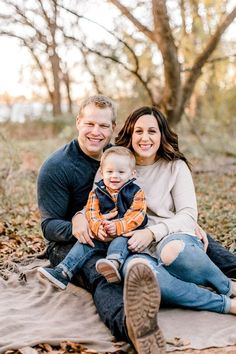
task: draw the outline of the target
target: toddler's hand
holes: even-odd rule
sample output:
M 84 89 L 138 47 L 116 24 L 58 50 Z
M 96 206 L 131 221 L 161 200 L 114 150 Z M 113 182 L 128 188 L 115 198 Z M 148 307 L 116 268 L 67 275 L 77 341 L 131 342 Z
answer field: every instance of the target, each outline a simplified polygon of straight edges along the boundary
M 107 234 L 111 236 L 115 236 L 116 234 L 116 224 L 114 222 L 105 220 L 104 219 L 103 224 L 104 228 Z
M 107 233 L 104 228 L 103 224 L 100 224 L 98 231 L 97 238 L 103 241 L 105 240 L 105 237 L 106 239 L 108 235 L 107 234 Z

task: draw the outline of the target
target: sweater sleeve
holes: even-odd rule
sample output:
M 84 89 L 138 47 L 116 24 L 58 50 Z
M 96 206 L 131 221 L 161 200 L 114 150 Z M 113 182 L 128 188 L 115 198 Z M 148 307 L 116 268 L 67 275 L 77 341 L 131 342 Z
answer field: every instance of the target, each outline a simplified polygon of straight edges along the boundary
M 133 201 L 130 207 L 126 212 L 123 218 L 113 220 L 113 221 L 116 225 L 116 230 L 117 236 L 119 236 L 128 232 L 134 230 L 139 226 L 141 225 L 144 220 L 146 213 L 146 203 L 145 196 L 143 190 L 140 189 L 135 195 L 133 199 Z
M 170 192 L 173 202 L 174 208 L 172 217 L 165 218 L 155 225 L 148 227 L 154 234 L 156 240 L 158 243 L 161 239 L 169 234 L 179 232 L 188 232 L 192 233 L 196 226 L 197 220 L 197 204 L 196 199 L 195 190 L 192 178 L 191 173 L 187 165 L 183 161 L 179 161 L 179 165 L 173 173 L 176 173 L 175 182 Z
M 42 167 L 39 174 L 37 182 L 37 190 L 38 204 L 42 220 L 41 225 L 44 237 L 49 241 L 62 242 L 67 242 L 73 238 L 72 231 L 72 223 L 64 218 L 67 213 L 70 193 L 68 184 L 66 182 L 65 178 L 62 174 L 62 172 L 55 169 L 53 165 L 45 163 Z

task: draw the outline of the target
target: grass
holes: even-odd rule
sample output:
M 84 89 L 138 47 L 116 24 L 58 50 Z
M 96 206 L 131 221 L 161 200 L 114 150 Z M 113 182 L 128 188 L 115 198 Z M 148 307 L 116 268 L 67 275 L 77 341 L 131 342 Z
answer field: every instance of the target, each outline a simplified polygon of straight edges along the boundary
M 58 138 L 52 137 L 45 139 L 43 137 L 32 140 L 11 139 L 9 135 L 0 135 L 0 261 L 24 257 L 44 250 L 44 242 L 41 235 L 39 214 L 36 199 L 36 182 L 38 170 L 44 159 L 53 151 L 66 142 L 68 134 L 61 134 Z M 215 135 L 211 139 L 202 137 L 201 141 L 194 135 L 190 134 L 181 140 L 181 145 L 188 158 L 193 162 L 193 176 L 195 184 L 199 211 L 199 224 L 217 240 L 221 242 L 225 247 L 236 254 L 236 180 L 235 175 L 236 169 L 234 140 L 225 137 L 225 141 L 230 141 L 231 145 L 221 140 L 220 147 L 218 139 Z M 83 353 L 83 347 L 72 343 L 58 347 L 52 347 L 46 344 L 41 344 L 35 347 L 38 353 L 46 353 L 50 352 L 57 353 Z M 14 354 L 18 351 L 9 351 Z M 221 347 L 221 353 L 225 352 Z M 190 353 L 197 353 L 195 350 Z M 207 353 L 207 350 L 200 353 Z M 225 150 L 221 147 L 225 145 Z

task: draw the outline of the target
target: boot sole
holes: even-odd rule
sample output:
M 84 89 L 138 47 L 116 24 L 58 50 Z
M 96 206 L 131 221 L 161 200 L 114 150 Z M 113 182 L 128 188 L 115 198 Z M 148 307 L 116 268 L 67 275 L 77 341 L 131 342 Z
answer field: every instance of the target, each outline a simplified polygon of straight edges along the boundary
M 160 304 L 161 296 L 159 287 L 154 274 L 152 270 L 146 261 L 142 259 L 136 259 L 130 262 L 125 280 L 124 292 L 126 321 L 129 336 L 138 354 L 165 354 L 165 340 L 161 331 L 158 325 L 157 316 Z

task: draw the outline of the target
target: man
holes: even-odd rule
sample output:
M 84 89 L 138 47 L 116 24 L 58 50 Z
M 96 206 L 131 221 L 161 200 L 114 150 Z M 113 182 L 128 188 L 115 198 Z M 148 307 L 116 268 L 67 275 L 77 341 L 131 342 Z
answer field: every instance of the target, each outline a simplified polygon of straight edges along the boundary
M 42 221 L 41 225 L 44 236 L 48 244 L 47 255 L 52 265 L 56 266 L 66 255 L 77 240 L 81 243 L 93 246 L 92 236 L 85 218 L 83 214 L 78 212 L 83 209 L 88 199 L 88 195 L 92 188 L 95 175 L 99 166 L 99 162 L 104 148 L 108 145 L 115 127 L 116 113 L 113 102 L 105 96 L 93 96 L 82 102 L 76 121 L 76 125 L 79 137 L 63 147 L 54 153 L 46 160 L 41 168 L 38 178 L 38 202 Z M 117 339 L 131 342 L 139 353 L 163 353 L 165 344 L 157 323 L 157 314 L 160 302 L 160 292 L 155 278 L 147 264 L 133 261 L 129 268 L 125 283 L 125 291 L 123 300 L 123 289 L 121 285 L 107 283 L 105 279 L 95 271 L 96 260 L 106 255 L 99 253 L 86 262 L 81 272 L 82 279 L 74 278 L 75 282 L 81 284 L 92 293 L 97 310 L 102 320 L 110 329 L 112 333 Z M 143 286 L 142 280 L 150 285 L 143 291 L 148 291 L 148 296 L 142 298 Z M 142 301 L 142 316 L 139 316 L 139 310 Z

